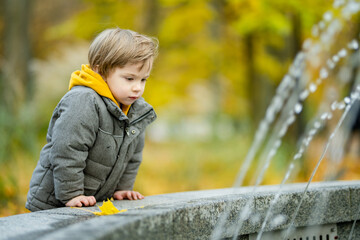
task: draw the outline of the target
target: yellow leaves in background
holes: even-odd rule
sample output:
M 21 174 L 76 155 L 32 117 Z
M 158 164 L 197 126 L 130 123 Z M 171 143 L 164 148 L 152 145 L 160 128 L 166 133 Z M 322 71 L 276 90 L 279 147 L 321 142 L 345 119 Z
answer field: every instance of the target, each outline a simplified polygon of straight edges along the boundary
M 176 8 L 172 11 L 168 13 L 166 18 L 161 23 L 159 27 L 160 31 L 158 36 L 161 40 L 161 44 L 179 43 L 179 41 L 186 40 L 190 42 L 194 39 L 194 35 L 196 35 L 203 32 L 209 22 L 213 17 L 213 13 L 207 1 L 194 1 Z

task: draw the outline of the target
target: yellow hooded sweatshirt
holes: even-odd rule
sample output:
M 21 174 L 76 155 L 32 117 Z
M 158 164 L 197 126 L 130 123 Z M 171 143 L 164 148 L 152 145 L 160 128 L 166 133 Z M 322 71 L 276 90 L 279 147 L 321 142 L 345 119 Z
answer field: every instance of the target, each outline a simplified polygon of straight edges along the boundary
M 69 89 L 70 91 L 72 87 L 77 86 L 85 86 L 91 88 L 95 91 L 100 95 L 106 97 L 110 99 L 120 108 L 119 104 L 115 99 L 112 93 L 104 79 L 99 74 L 95 72 L 90 68 L 89 64 L 83 64 L 81 70 L 76 71 L 72 73 L 69 85 Z M 130 105 L 121 105 L 121 108 L 123 112 L 127 115 L 128 111 L 129 111 Z

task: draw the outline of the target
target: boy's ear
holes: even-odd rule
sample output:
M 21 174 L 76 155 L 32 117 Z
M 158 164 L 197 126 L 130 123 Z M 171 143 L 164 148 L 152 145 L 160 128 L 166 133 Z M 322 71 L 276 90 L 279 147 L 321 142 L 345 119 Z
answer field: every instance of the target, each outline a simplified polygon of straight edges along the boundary
M 91 69 L 100 75 L 99 70 L 99 65 L 97 65 L 93 67 L 95 68 Z M 105 78 L 101 75 L 103 78 L 106 83 L 106 78 Z
M 93 69 L 93 71 L 94 71 L 99 74 L 99 65 L 95 65 Z
M 99 73 L 99 65 L 95 65 L 92 69 L 92 70 L 100 75 L 101 75 L 101 76 L 105 82 L 107 82 L 106 78 Z

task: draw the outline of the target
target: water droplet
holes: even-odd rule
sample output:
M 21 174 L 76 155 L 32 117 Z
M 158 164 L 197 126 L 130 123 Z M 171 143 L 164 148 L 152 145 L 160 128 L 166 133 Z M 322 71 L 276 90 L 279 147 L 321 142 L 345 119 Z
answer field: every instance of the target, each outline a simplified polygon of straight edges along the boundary
M 326 68 L 322 68 L 320 71 L 320 78 L 324 79 L 328 77 L 328 72 Z
M 271 226 L 274 227 L 278 226 L 284 223 L 286 219 L 286 217 L 285 216 L 280 214 L 280 215 L 275 216 L 271 222 Z
M 262 120 L 259 126 L 259 127 L 261 131 L 265 131 L 267 128 L 266 120 L 265 122 L 263 119 L 263 122 Z
M 305 149 L 302 145 L 298 152 L 299 154 L 303 154 L 303 153 Z
M 274 113 L 272 109 L 273 108 L 268 108 L 266 112 L 266 117 L 265 117 L 268 122 L 272 122 L 273 121 L 275 116 L 274 117 Z
M 342 102 L 338 104 L 338 109 L 340 110 L 344 109 L 346 105 L 344 104 L 346 103 Z
M 338 56 L 342 58 L 346 56 L 347 54 L 347 50 L 343 48 L 344 49 L 342 49 L 338 52 Z
M 302 111 L 303 107 L 302 104 L 298 103 L 297 103 L 294 108 L 294 112 L 297 114 L 298 114 Z
M 320 21 L 318 24 L 319 27 L 322 31 L 324 29 L 326 25 L 325 25 L 324 21 Z
M 312 44 L 312 40 L 310 39 L 306 39 L 303 44 L 303 49 L 306 50 L 310 49 Z
M 327 62 L 327 66 L 331 69 L 332 69 L 337 65 L 330 59 L 328 59 Z
M 334 101 L 331 105 L 331 110 L 334 111 L 337 109 L 338 105 L 337 101 Z
M 335 35 L 343 28 L 342 24 L 343 25 L 338 19 L 334 19 L 329 25 L 326 32 L 329 39 L 329 40 L 333 40 L 331 39 L 334 38 L 334 34 Z
M 277 140 L 274 145 L 274 148 L 279 148 L 281 145 L 281 140 Z
M 333 15 L 332 12 L 328 11 L 325 13 L 324 12 L 323 19 L 328 22 L 332 20 Z
M 279 136 L 281 138 L 286 134 L 288 126 L 286 125 L 284 126 L 280 129 L 278 137 Z
M 322 43 L 326 44 L 327 43 L 331 40 L 331 35 L 329 31 L 333 29 L 328 28 L 328 31 L 325 32 L 320 35 L 320 39 Z
M 308 90 L 304 90 L 300 93 L 299 97 L 301 101 L 303 101 L 308 97 L 309 93 L 309 91 Z
M 352 40 L 348 45 L 348 48 L 351 49 L 355 50 L 359 48 L 359 44 L 357 40 L 356 39 Z
M 317 132 L 316 129 L 311 129 L 309 132 L 310 137 L 311 136 L 314 136 L 316 133 Z
M 288 89 L 291 84 L 291 79 L 292 79 L 289 75 L 285 75 L 278 87 L 276 91 L 277 91 L 278 95 L 279 94 L 283 93 L 286 89 Z
M 317 129 L 319 129 L 321 127 L 321 123 L 317 121 L 314 123 L 314 127 Z
M 286 182 L 287 181 L 290 175 L 291 171 L 289 171 L 291 170 L 287 171 L 286 175 L 285 173 L 284 182 Z
M 320 118 L 322 119 L 320 120 L 324 120 L 327 119 L 328 113 L 323 113 Z
M 286 123 L 289 125 L 290 125 L 294 122 L 296 118 L 295 115 L 291 115 L 288 119 Z
M 342 15 L 343 15 L 345 19 L 349 19 L 353 14 L 358 12 L 360 9 L 360 3 L 353 1 L 349 1 L 347 5 L 342 9 Z
M 274 111 L 278 112 L 282 107 L 283 105 L 283 101 L 281 97 L 279 96 L 275 96 L 273 99 L 273 101 Z
M 334 55 L 332 58 L 332 59 L 336 64 L 340 59 L 338 55 Z
M 328 121 L 329 120 L 333 117 L 332 113 L 329 113 L 327 116 Z
M 334 8 L 338 8 L 343 5 L 344 5 L 345 1 L 346 0 L 335 0 L 333 4 L 333 5 Z
M 252 224 L 255 224 L 261 221 L 259 220 L 261 219 L 259 214 L 253 214 L 250 219 L 250 220 Z
M 351 103 L 351 99 L 349 97 L 345 97 L 344 100 L 344 101 L 346 104 L 350 104 Z
M 293 65 L 295 66 L 290 67 L 290 73 L 295 79 L 300 77 L 302 73 L 302 67 L 300 66 Z M 291 84 L 292 88 L 295 84 L 295 81 L 292 81 Z
M 241 215 L 241 220 L 243 220 L 248 219 L 251 213 L 251 211 L 250 207 L 247 207 L 243 209 L 243 212 L 242 210 L 240 217 Z
M 291 163 L 289 167 L 290 172 L 292 170 L 293 170 L 295 166 L 294 163 Z
M 269 153 L 269 157 L 272 158 L 276 153 L 276 149 L 271 149 L 271 151 Z
M 313 25 L 311 32 L 313 36 L 314 37 L 318 37 L 319 33 L 319 28 L 315 25 L 314 27 Z
M 297 153 L 294 157 L 295 160 L 300 159 L 302 155 L 299 153 Z
M 303 140 L 303 144 L 304 146 L 308 146 L 310 141 L 309 140 L 308 138 L 307 138 Z
M 354 92 L 352 93 L 351 94 L 351 99 L 355 100 L 359 98 L 359 93 L 358 92 Z
M 309 89 L 311 93 L 312 91 L 312 93 L 316 91 L 317 87 L 316 84 L 312 83 L 309 85 Z

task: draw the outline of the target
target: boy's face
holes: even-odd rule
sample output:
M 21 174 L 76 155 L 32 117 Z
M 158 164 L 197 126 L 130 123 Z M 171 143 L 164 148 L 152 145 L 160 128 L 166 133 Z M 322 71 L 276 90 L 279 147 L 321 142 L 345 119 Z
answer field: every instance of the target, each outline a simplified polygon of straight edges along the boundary
M 146 60 L 148 61 L 133 63 L 128 63 L 123 67 L 117 67 L 112 70 L 106 78 L 104 78 L 109 87 L 110 90 L 117 101 L 121 104 L 126 105 L 130 105 L 143 95 L 145 89 L 146 79 L 149 77 L 152 66 L 152 60 Z

